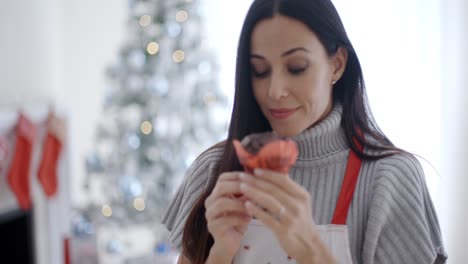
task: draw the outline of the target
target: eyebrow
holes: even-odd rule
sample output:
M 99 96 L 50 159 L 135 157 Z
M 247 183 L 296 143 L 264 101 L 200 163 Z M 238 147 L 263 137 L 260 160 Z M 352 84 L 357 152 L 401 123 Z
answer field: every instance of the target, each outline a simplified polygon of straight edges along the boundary
M 295 52 L 299 51 L 310 52 L 310 51 L 303 47 L 295 47 L 297 48 L 293 48 L 286 51 L 281 54 L 281 57 L 284 57 L 290 55 Z M 266 59 L 263 56 L 253 53 L 249 55 L 251 58 Z

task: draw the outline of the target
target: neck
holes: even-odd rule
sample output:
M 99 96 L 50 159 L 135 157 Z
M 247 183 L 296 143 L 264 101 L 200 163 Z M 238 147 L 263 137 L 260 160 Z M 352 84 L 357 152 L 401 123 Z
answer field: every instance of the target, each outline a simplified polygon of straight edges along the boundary
M 298 160 L 313 160 L 320 159 L 338 152 L 343 151 L 349 148 L 344 132 L 341 126 L 342 112 L 342 106 L 339 104 L 335 104 L 330 113 L 322 120 L 293 138 L 298 142 L 299 154 Z

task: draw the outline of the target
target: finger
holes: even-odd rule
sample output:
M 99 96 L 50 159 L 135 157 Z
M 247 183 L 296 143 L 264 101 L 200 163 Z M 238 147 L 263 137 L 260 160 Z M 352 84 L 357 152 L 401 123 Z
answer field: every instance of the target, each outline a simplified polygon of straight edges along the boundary
M 249 184 L 242 183 L 240 188 L 244 191 L 243 192 L 250 202 L 257 204 L 261 207 L 268 211 L 269 213 L 273 215 L 280 211 L 278 208 L 284 208 L 284 207 L 276 198 L 276 197 L 269 193 L 267 193 L 248 185 Z
M 305 199 L 307 196 L 307 192 L 302 186 L 298 184 L 294 181 L 286 174 L 281 173 L 269 170 L 261 169 L 258 168 L 254 170 L 254 175 L 258 177 L 256 179 L 271 183 L 287 192 L 290 195 L 299 199 Z
M 247 211 L 258 220 L 262 222 L 264 224 L 269 227 L 275 232 L 279 232 L 279 231 L 281 227 L 281 222 L 277 220 L 279 219 L 271 214 L 265 211 L 261 208 L 250 201 L 246 201 L 244 205 Z M 284 213 L 283 216 L 281 217 L 284 217 Z
M 227 216 L 208 221 L 208 229 L 213 235 L 216 234 L 222 234 L 228 229 L 234 227 L 242 227 L 241 229 L 245 230 L 243 226 L 247 226 L 251 219 L 251 217 L 246 216 L 230 215 L 228 216 Z
M 243 224 L 236 226 L 236 229 L 240 232 L 244 234 L 248 228 L 248 225 L 252 219 L 252 217 L 250 216 L 245 220 L 247 220 L 245 224 Z
M 207 208 L 209 207 L 220 198 L 223 197 L 231 197 L 235 194 L 237 194 L 241 193 L 240 186 L 240 181 L 235 182 L 231 182 L 225 181 L 227 182 L 221 182 L 216 185 L 214 189 L 210 195 L 205 201 L 205 207 Z
M 205 201 L 205 205 L 212 203 L 214 199 L 215 201 L 219 196 L 223 195 L 218 193 L 219 185 L 226 184 L 224 183 L 229 182 L 234 183 L 239 181 L 239 172 L 225 172 L 220 175 L 212 192 L 207 198 Z M 225 191 L 227 190 L 223 190 L 221 191 Z
M 214 219 L 227 215 L 237 214 L 242 215 L 248 216 L 248 214 L 242 202 L 238 200 L 226 198 L 219 198 L 218 200 L 209 207 L 207 207 L 205 215 L 207 219 Z
M 217 181 L 219 182 L 228 181 L 234 181 L 239 180 L 239 176 L 240 172 L 225 172 L 221 174 L 220 175 Z
M 263 191 L 264 193 L 273 194 L 276 199 L 283 205 L 287 207 L 291 212 L 295 212 L 299 210 L 297 206 L 298 202 L 294 199 L 297 197 L 292 196 L 282 188 L 280 188 L 276 185 L 270 182 L 265 180 L 258 177 L 255 177 L 246 173 L 240 175 L 241 184 L 246 183 L 256 189 Z

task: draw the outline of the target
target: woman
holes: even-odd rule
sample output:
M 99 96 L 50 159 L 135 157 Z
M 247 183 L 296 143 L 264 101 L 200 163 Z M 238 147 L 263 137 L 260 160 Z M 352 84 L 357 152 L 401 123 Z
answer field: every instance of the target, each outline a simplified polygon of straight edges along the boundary
M 163 222 L 171 232 L 171 240 L 182 252 L 179 263 L 430 263 L 445 263 L 446 258 L 436 214 L 428 193 L 422 169 L 416 159 L 408 153 L 394 146 L 380 130 L 372 118 L 367 104 L 363 77 L 360 64 L 336 10 L 330 0 L 256 0 L 252 4 L 245 20 L 239 41 L 234 106 L 227 140 L 209 149 L 199 156 L 189 169 L 186 177 L 163 218 Z M 248 134 L 271 131 L 283 136 L 293 137 L 299 148 L 299 159 L 286 176 L 270 171 L 256 171 L 254 176 L 243 172 L 232 146 L 232 139 L 241 139 Z M 248 201 L 232 198 L 235 193 L 242 193 Z

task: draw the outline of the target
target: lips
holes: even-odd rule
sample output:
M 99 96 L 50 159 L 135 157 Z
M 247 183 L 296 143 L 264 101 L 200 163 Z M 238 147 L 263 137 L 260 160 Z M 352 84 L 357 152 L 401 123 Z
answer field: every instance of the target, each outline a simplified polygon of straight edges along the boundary
M 277 119 L 286 119 L 295 113 L 298 109 L 299 108 L 273 108 L 275 109 L 270 109 L 271 116 Z

